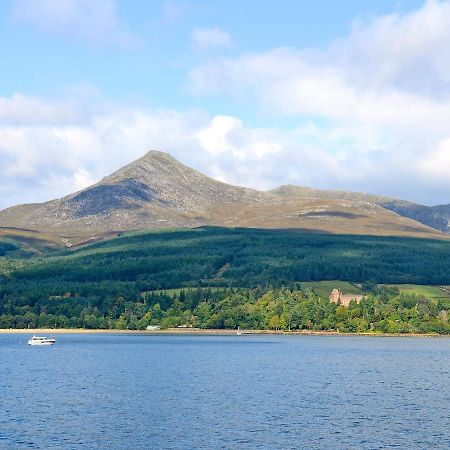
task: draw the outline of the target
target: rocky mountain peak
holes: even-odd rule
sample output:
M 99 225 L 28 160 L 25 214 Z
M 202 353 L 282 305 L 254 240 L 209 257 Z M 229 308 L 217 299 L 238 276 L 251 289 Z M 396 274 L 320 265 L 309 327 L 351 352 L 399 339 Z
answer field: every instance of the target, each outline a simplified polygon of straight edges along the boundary
M 144 178 L 144 181 L 150 181 L 149 177 L 162 179 L 163 177 L 170 175 L 172 176 L 181 172 L 187 172 L 196 173 L 194 170 L 182 164 L 169 154 L 161 151 L 151 150 L 140 158 L 132 162 L 110 175 L 102 179 L 101 183 L 122 181 L 123 180 L 132 178 L 136 179 L 140 178 Z
M 151 150 L 140 158 L 104 178 L 100 182 L 81 191 L 43 204 L 23 205 L 0 212 L 0 227 L 27 228 L 54 232 L 62 236 L 110 233 L 117 231 L 180 226 L 216 225 L 267 228 L 301 228 L 331 232 L 373 234 L 436 235 L 435 231 L 419 223 L 428 224 L 446 232 L 445 223 L 440 218 L 446 214 L 447 209 L 445 205 L 432 214 L 438 214 L 431 222 L 428 209 L 420 210 L 420 215 L 400 203 L 386 204 L 385 198 L 363 194 L 334 191 L 325 191 L 290 185 L 283 186 L 270 192 L 264 192 L 228 184 L 213 179 L 183 164 L 166 152 Z M 411 217 L 412 221 L 401 216 Z

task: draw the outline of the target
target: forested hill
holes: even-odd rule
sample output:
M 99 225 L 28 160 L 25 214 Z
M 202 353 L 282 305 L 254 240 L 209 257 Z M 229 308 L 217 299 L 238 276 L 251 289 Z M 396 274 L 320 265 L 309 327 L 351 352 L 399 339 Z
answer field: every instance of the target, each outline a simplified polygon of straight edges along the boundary
M 288 285 L 296 281 L 329 280 L 337 279 L 358 282 L 370 280 L 387 283 L 450 284 L 450 241 L 391 237 L 336 235 L 297 231 L 213 228 L 207 228 L 128 233 L 117 238 L 55 255 L 25 260 L 2 276 L 1 295 L 17 295 L 19 291 L 27 299 L 37 288 L 40 295 L 61 295 L 67 293 L 87 296 L 116 294 L 123 291 L 138 292 L 186 286 L 234 286 L 247 287 Z
M 294 293 L 300 282 L 319 280 L 347 280 L 352 282 L 405 283 L 450 285 L 450 241 L 322 234 L 300 231 L 212 228 L 189 229 L 131 233 L 106 241 L 48 256 L 25 258 L 0 257 L 0 328 L 53 327 L 126 328 L 144 328 L 151 323 L 163 326 L 237 327 L 311 329 L 337 329 L 349 331 L 428 332 L 448 333 L 449 299 L 439 300 L 399 296 L 394 293 L 385 299 L 381 294 L 349 309 L 330 304 L 326 294 L 319 299 L 306 291 Z M 181 293 L 175 298 L 155 290 L 188 287 L 198 287 L 190 297 Z M 6 255 L 15 249 L 5 246 Z

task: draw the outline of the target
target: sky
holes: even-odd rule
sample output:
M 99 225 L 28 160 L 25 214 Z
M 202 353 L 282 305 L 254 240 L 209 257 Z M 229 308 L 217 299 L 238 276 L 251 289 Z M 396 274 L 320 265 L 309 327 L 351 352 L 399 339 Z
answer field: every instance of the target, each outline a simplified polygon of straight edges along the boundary
M 184 163 L 221 181 L 266 190 L 285 184 L 365 192 L 406 199 L 429 205 L 450 203 L 450 1 L 384 0 L 280 0 L 276 2 L 247 0 L 0 0 L 0 209 L 21 203 L 43 202 L 85 188 L 152 149 L 166 151 Z

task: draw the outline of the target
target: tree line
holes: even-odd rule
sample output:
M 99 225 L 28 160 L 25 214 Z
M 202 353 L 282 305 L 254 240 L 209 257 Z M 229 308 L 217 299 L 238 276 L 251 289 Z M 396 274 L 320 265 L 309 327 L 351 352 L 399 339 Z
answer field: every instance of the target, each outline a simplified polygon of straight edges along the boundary
M 109 300 L 95 299 L 78 301 L 68 294 L 60 298 L 36 302 L 32 305 L 19 305 L 7 302 L 0 305 L 0 328 L 33 328 L 38 327 L 141 330 L 152 325 L 164 328 L 187 327 L 220 329 L 279 330 L 287 331 L 304 330 L 352 332 L 413 333 L 429 333 L 450 334 L 449 316 L 450 298 L 431 299 L 423 296 L 399 293 L 398 288 L 372 287 L 359 303 L 353 302 L 347 307 L 320 297 L 312 289 L 302 289 L 301 284 L 291 288 L 243 289 L 230 288 L 214 290 L 197 288 L 172 292 L 155 292 L 142 295 L 140 301 L 129 301 L 120 296 Z
M 388 306 L 373 291 L 362 304 L 345 310 L 356 316 L 337 321 L 335 306 L 329 304 L 328 300 L 298 288 L 298 283 L 336 279 L 360 283 L 370 279 L 376 284 L 394 284 L 405 283 L 439 285 L 450 285 L 450 241 L 389 237 L 338 235 L 287 230 L 230 229 L 205 227 L 198 229 L 127 233 L 117 238 L 74 250 L 67 250 L 45 256 L 17 259 L 0 256 L 0 328 L 27 327 L 138 328 L 156 322 L 162 326 L 191 326 L 221 328 L 245 327 L 250 328 L 283 328 L 316 327 L 349 330 L 358 323 L 358 330 L 364 329 L 399 328 L 399 324 L 408 323 L 408 329 L 418 329 L 419 324 L 439 319 L 439 314 L 447 309 L 429 299 L 416 300 L 431 306 L 432 316 L 393 317 L 400 311 L 395 302 L 389 306 L 395 313 L 384 313 L 384 319 L 379 319 L 378 312 Z M 172 297 L 155 291 L 182 287 L 185 297 Z M 358 315 L 367 302 L 375 302 L 373 316 Z M 407 301 L 401 294 L 389 297 L 393 301 Z M 280 310 L 282 295 L 289 299 Z M 315 317 L 316 311 L 322 311 L 323 317 Z M 420 311 L 423 306 L 415 304 L 414 308 Z M 277 300 L 268 298 L 275 295 Z

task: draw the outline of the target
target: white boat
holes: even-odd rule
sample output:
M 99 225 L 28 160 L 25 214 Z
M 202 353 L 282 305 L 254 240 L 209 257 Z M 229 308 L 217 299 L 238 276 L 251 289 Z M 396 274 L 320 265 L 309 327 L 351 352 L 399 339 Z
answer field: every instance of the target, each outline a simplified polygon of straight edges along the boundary
M 54 337 L 46 338 L 48 337 L 38 336 L 32 336 L 28 341 L 28 345 L 45 346 L 52 345 L 56 343 L 56 338 Z

